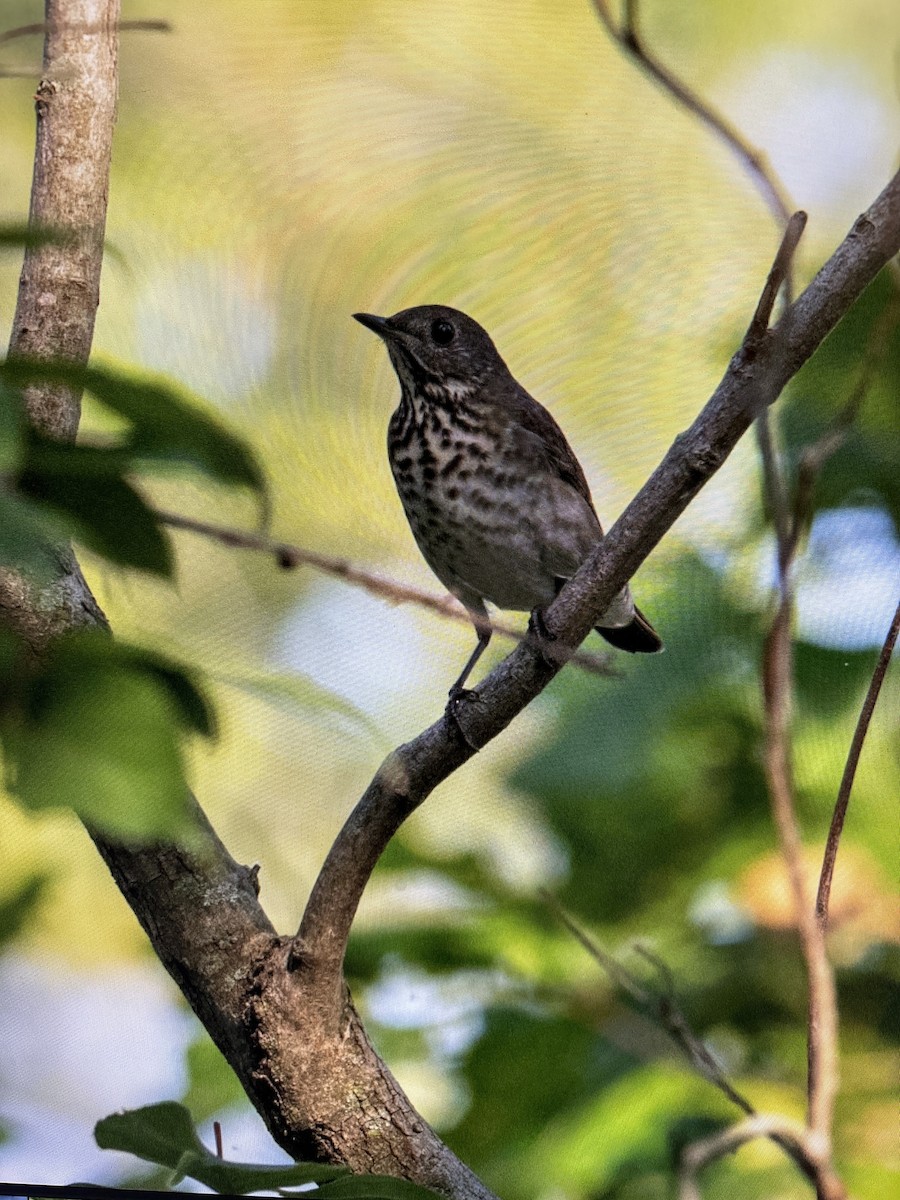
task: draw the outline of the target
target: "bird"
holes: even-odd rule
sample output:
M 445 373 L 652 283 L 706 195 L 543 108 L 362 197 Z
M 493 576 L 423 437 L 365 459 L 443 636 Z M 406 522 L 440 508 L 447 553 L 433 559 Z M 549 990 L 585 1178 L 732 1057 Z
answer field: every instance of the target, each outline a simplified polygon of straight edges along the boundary
M 450 705 L 474 694 L 463 687 L 491 639 L 487 603 L 500 609 L 531 612 L 533 628 L 546 635 L 541 614 L 604 536 L 582 467 L 554 417 L 517 382 L 485 329 L 467 314 L 445 305 L 420 305 L 383 317 L 361 312 L 352 316 L 383 340 L 400 384 L 400 403 L 388 422 L 388 461 L 411 530 L 425 561 L 446 589 L 464 605 L 475 627 L 478 643 L 449 692 Z M 664 647 L 659 635 L 635 603 L 626 584 L 602 615 L 595 629 L 616 648 L 633 653 L 656 653 Z

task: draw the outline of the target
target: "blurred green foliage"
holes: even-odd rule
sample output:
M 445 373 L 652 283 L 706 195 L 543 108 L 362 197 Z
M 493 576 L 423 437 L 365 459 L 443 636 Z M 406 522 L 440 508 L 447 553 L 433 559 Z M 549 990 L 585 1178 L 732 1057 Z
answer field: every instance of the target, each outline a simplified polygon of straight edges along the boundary
M 191 467 L 219 482 L 265 491 L 261 472 L 248 446 L 166 385 L 103 368 L 6 359 L 0 367 L 0 566 L 25 571 L 51 598 L 54 579 L 65 567 L 64 543 L 71 535 L 112 563 L 171 577 L 174 566 L 167 532 L 131 478 L 139 470 Z M 69 804 L 90 826 L 133 840 L 186 834 L 187 786 L 182 736 L 195 733 L 211 739 L 216 731 L 213 710 L 189 671 L 157 652 L 113 641 L 104 629 L 86 630 L 60 640 L 40 661 L 8 630 L 0 627 L 0 733 L 7 791 L 32 811 Z M 36 384 L 66 385 L 79 393 L 86 389 L 128 425 L 112 442 L 70 444 L 39 433 L 26 422 L 23 389 Z
M 847 431 L 848 444 L 844 452 L 832 454 L 816 479 L 816 501 L 820 509 L 874 503 L 891 515 L 896 530 L 900 533 L 900 508 L 898 504 L 898 475 L 900 471 L 900 445 L 898 441 L 898 391 L 900 387 L 900 288 L 895 271 L 886 270 L 880 274 L 791 384 L 791 403 L 783 407 L 781 421 L 787 453 L 795 462 L 804 449 L 822 436 L 860 386 L 863 390 L 860 410 Z
M 222 405 L 265 463 L 284 535 L 434 586 L 411 544 L 384 460 L 384 426 L 396 391 L 386 363 L 350 327 L 349 312 L 441 300 L 469 309 L 490 328 L 513 369 L 560 418 L 584 461 L 605 520 L 615 514 L 709 392 L 745 326 L 777 238 L 755 195 L 708 138 L 600 38 L 590 5 L 447 3 L 160 3 L 153 13 L 175 18 L 171 38 L 126 38 L 109 222 L 132 270 L 107 264 L 96 340 L 102 355 L 173 374 Z M 761 767 L 760 646 L 769 608 L 764 586 L 767 527 L 746 446 L 691 508 L 640 574 L 640 599 L 668 642 L 661 659 L 623 665 L 623 681 L 586 680 L 570 669 L 509 733 L 437 793 L 386 854 L 347 959 L 355 995 L 392 1068 L 445 1138 L 509 1200 L 669 1200 L 675 1149 L 735 1115 L 638 1008 L 619 995 L 552 915 L 535 886 L 548 883 L 601 942 L 657 988 L 660 980 L 628 947 L 644 938 L 672 969 L 682 1010 L 756 1107 L 803 1117 L 804 979 L 783 898 Z M 441 653 L 460 661 L 469 636 L 422 619 L 432 679 L 408 685 L 389 608 L 344 625 L 339 589 L 327 593 L 299 659 L 352 646 L 346 696 L 336 697 L 311 674 L 286 682 L 280 651 L 286 620 L 323 596 L 306 582 L 215 546 L 184 541 L 177 589 L 131 474 L 153 475 L 153 500 L 237 524 L 249 519 L 239 500 L 187 480 L 185 461 L 215 479 L 222 460 L 251 484 L 215 433 L 179 425 L 183 394 L 118 369 L 114 394 L 102 374 L 76 450 L 47 448 L 24 433 L 14 387 L 0 404 L 0 473 L 26 486 L 0 491 L 0 556 L 7 562 L 62 532 L 80 539 L 90 580 L 119 635 L 167 650 L 225 681 L 215 694 L 224 734 L 214 753 L 195 742 L 191 758 L 204 804 L 237 857 L 262 863 L 263 900 L 281 928 L 295 927 L 303 896 L 340 821 L 383 753 L 383 736 L 404 738 L 440 711 Z M 868 133 L 895 113 L 894 4 L 872 1 L 862 22 L 852 6 L 815 0 L 741 6 L 661 0 L 642 11 L 644 36 L 733 115 L 771 114 L 787 163 L 842 159 L 815 139 L 814 65 L 828 78 L 824 120 L 858 103 Z M 836 1133 L 839 1164 L 855 1195 L 893 1197 L 899 956 L 888 882 L 896 854 L 898 680 L 891 671 L 864 753 L 839 860 L 832 933 L 842 1012 L 842 1087 Z M 5 806 L 0 929 L 63 954 L 144 954 L 90 847 L 50 841 L 55 814 Z M 874 636 L 863 649 L 798 642 L 795 765 L 803 832 L 819 848 L 874 655 Z M 867 504 L 897 519 L 900 496 L 897 327 L 890 329 L 846 445 L 824 466 L 813 497 L 819 513 Z M 805 369 L 776 410 L 790 462 L 827 427 L 852 391 L 892 285 L 883 275 Z M 704 1195 L 738 1199 L 809 1194 L 779 1149 L 760 1142 L 704 1174 Z M 169 782 L 177 780 L 159 710 L 189 731 L 202 709 L 147 662 L 111 660 L 104 687 L 124 682 L 136 720 L 147 703 Z M 32 81 L 13 82 L 0 164 L 12 203 L 25 212 L 33 141 Z M 196 1120 L 235 1102 L 236 1078 L 204 1038 L 190 1048 L 185 1100 Z M 794 198 L 812 213 L 797 272 L 806 277 L 857 212 L 839 186 Z M 42 711 L 76 734 L 98 702 L 61 670 L 61 700 Z M 393 688 L 390 704 L 364 713 L 352 688 L 374 663 Z M 758 63 L 774 63 L 788 93 L 762 95 L 751 83 Z M 870 166 L 851 182 L 870 200 L 881 161 L 862 138 Z M 33 860 L 50 863 L 69 872 L 51 899 Z M 92 943 L 70 894 L 76 881 L 90 900 Z M 15 0 L 17 23 L 36 19 L 24 0 Z M 13 669 L 18 649 L 0 644 L 0 660 Z M 107 561 L 144 567 L 125 576 Z
M 31 810 L 69 804 L 88 824 L 129 840 L 183 835 L 187 830 L 187 788 L 180 740 L 183 732 L 212 737 L 215 723 L 208 703 L 185 669 L 153 653 L 115 642 L 102 630 L 75 633 L 57 642 L 39 664 L 32 663 L 22 651 L 5 680 L 0 723 L 8 790 Z

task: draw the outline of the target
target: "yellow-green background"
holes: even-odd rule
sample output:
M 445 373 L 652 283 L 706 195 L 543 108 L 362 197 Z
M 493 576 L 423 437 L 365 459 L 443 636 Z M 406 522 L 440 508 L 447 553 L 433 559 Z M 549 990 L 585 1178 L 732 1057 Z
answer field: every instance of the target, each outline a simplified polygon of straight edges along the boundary
M 611 521 L 712 391 L 751 312 L 779 236 L 769 212 L 730 155 L 611 46 L 586 0 L 250 0 L 124 3 L 123 16 L 170 19 L 173 32 L 125 34 L 107 231 L 120 256 L 106 262 L 95 344 L 98 357 L 172 375 L 204 397 L 256 446 L 271 481 L 277 535 L 438 591 L 416 552 L 385 464 L 385 427 L 398 390 L 381 345 L 349 319 L 355 310 L 389 313 L 414 303 L 449 302 L 485 323 L 517 377 L 555 413 L 583 461 L 601 515 Z M 223 723 L 219 742 L 194 749 L 191 776 L 201 801 L 237 859 L 261 864 L 262 901 L 280 929 L 291 930 L 329 841 L 387 749 L 437 716 L 472 633 L 415 609 L 396 609 L 303 571 L 284 574 L 268 561 L 180 534 L 177 586 L 86 565 L 89 579 L 119 636 L 166 648 L 205 670 Z M 887 179 L 896 162 L 900 16 L 893 0 L 766 0 L 750 5 L 650 0 L 641 8 L 646 41 L 765 148 L 810 219 L 798 270 L 807 279 Z M 35 818 L 0 800 L 0 877 L 8 890 L 39 867 L 53 878 L 12 952 L 101 980 L 124 962 L 152 965 L 143 935 L 75 819 L 63 811 Z M 430 862 L 472 851 L 518 895 L 565 876 L 565 852 L 510 775 L 533 748 L 550 740 L 570 686 L 564 682 L 433 796 L 411 823 L 404 845 Z M 757 477 L 748 441 L 642 570 L 636 586 L 643 608 L 691 606 L 691 594 L 671 595 L 673 563 L 686 550 L 725 553 L 733 595 L 763 608 L 752 525 Z M 612 1177 L 594 1150 L 600 1129 L 616 1144 L 630 1120 L 654 1121 L 646 1106 L 619 1092 L 548 1128 L 505 1182 L 509 1197 L 599 1195 Z M 878 913 L 890 868 L 898 775 L 887 718 L 872 732 L 854 801 L 877 813 L 857 851 L 864 892 Z M 0 78 L 0 218 L 19 219 L 26 210 L 33 148 L 32 78 Z M 385 1051 L 427 1115 L 448 1131 L 466 1108 L 465 1090 L 444 1060 L 385 1038 Z M 838 725 L 808 721 L 798 732 L 798 773 L 820 796 L 817 831 L 842 767 L 858 686 Z M 368 929 L 447 903 L 433 873 L 404 888 L 394 875 L 375 881 L 360 918 Z M 243 525 L 255 519 L 250 500 L 183 484 L 157 487 L 159 500 L 188 513 Z M 886 1188 L 890 1120 L 881 1094 L 853 1116 L 868 1186 Z M 804 1194 L 769 1146 L 744 1151 L 742 1171 L 720 1178 L 721 1196 L 747 1175 L 747 1195 Z M 677 1063 L 629 1076 L 629 1087 L 664 1110 L 709 1093 Z M 546 981 L 549 969 L 521 932 L 497 943 L 502 970 Z M 798 1073 L 758 1086 L 758 1103 L 802 1114 Z M 718 876 L 732 883 L 774 847 L 774 837 L 717 862 Z M 556 981 L 594 982 L 593 968 L 561 939 Z M 9 327 L 19 266 L 9 254 L 0 263 L 0 318 Z M 845 1070 L 845 1084 L 890 1069 L 881 1044 Z M 38 38 L 3 45 L 1 63 L 21 67 L 38 62 Z M 40 19 L 39 5 L 6 1 L 5 27 Z M 695 870 L 680 888 L 684 917 L 707 876 Z M 260 681 L 275 671 L 289 698 L 260 697 Z M 853 944 L 879 942 L 890 933 L 881 917 Z M 0 1019 L 8 1037 L 22 1036 L 27 1011 Z M 648 910 L 619 931 L 653 936 Z M 324 688 L 339 690 L 360 712 L 347 716 Z M 14 1096 L 20 1082 L 1 1073 L 0 1089 Z

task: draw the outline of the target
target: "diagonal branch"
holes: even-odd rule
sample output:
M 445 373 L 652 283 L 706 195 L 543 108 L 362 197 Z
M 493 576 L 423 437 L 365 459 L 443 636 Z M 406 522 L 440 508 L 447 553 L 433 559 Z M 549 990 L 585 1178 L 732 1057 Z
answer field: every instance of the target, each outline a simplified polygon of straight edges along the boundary
M 666 984 L 664 992 L 653 991 L 583 930 L 554 896 L 546 890 L 542 890 L 543 897 L 563 925 L 608 976 L 617 988 L 628 995 L 643 1012 L 664 1030 L 701 1076 L 722 1091 L 727 1098 L 747 1115 L 755 1115 L 755 1110 L 748 1100 L 734 1088 L 702 1040 L 691 1028 L 677 1002 L 673 978 L 666 964 L 642 945 L 635 943 L 632 948 L 656 969 Z
M 747 1098 L 735 1088 L 703 1041 L 692 1028 L 678 1005 L 674 977 L 666 963 L 640 943 L 635 943 L 632 948 L 655 968 L 663 983 L 663 990 L 656 992 L 647 987 L 636 975 L 600 946 L 578 926 L 558 900 L 545 890 L 543 895 L 561 922 L 620 990 L 628 994 L 649 1019 L 656 1023 L 685 1055 L 698 1074 L 718 1089 L 748 1117 L 756 1118 L 761 1116 Z M 766 1134 L 793 1158 L 799 1169 L 814 1183 L 817 1178 L 817 1170 L 804 1150 L 798 1147 L 797 1138 L 787 1139 L 775 1130 Z
M 679 436 L 655 472 L 544 616 L 549 630 L 562 645 L 575 648 L 586 637 L 603 608 L 624 585 L 702 487 L 722 465 L 761 407 L 767 407 L 835 324 L 846 306 L 835 298 L 859 293 L 900 246 L 900 174 L 896 175 L 775 330 L 751 346 L 741 345 L 717 390 L 689 430 Z M 486 678 L 471 702 L 458 715 L 466 736 L 446 716 L 388 757 L 337 837 L 312 891 L 295 942 L 293 963 L 306 966 L 318 980 L 324 996 L 336 996 L 341 986 L 341 966 L 349 932 L 361 895 L 379 857 L 400 825 L 444 779 L 505 728 L 561 668 L 523 644 Z

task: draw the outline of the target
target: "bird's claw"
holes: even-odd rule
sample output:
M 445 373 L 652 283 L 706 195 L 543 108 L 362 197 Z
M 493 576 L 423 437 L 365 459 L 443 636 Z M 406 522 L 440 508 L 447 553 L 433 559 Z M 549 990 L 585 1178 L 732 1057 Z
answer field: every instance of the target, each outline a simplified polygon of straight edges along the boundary
M 465 743 L 473 750 L 480 749 L 467 734 L 460 718 L 462 707 L 468 703 L 480 703 L 481 698 L 476 690 L 455 686 L 450 689 L 444 715 L 454 724 Z

